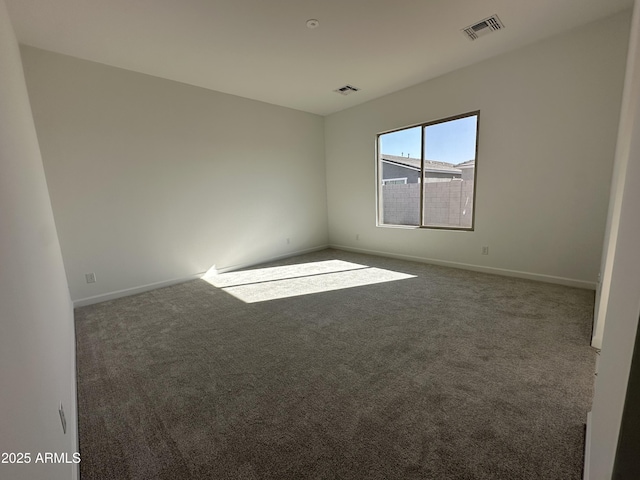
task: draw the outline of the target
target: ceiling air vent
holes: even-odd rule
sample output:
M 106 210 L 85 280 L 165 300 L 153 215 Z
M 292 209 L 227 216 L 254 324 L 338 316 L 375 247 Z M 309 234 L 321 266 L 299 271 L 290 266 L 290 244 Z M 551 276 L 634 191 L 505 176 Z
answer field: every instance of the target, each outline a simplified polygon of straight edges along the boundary
M 502 23 L 497 15 L 494 15 L 474 24 L 467 27 L 462 30 L 465 34 L 471 40 L 475 40 L 482 36 L 495 31 L 505 28 L 503 23 Z
M 359 91 L 360 89 L 351 85 L 346 85 L 344 86 L 339 88 L 333 91 L 343 95 L 348 95 L 351 93 Z

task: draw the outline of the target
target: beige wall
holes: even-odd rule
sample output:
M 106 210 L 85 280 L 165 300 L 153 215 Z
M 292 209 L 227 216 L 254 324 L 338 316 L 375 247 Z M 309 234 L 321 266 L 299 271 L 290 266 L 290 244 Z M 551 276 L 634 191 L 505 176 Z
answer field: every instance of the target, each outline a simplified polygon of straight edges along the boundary
M 594 288 L 599 269 L 623 84 L 630 15 L 626 12 L 565 34 L 457 71 L 410 88 L 326 117 L 325 122 L 325 140 L 330 243 L 348 248 L 402 255 L 448 264 L 466 264 L 477 268 Z M 459 232 L 376 227 L 375 141 L 377 133 L 480 109 L 481 113 L 479 128 L 479 153 L 477 167 L 475 232 Z M 482 245 L 489 246 L 490 256 L 481 256 Z
M 328 243 L 323 134 L 323 117 L 237 97 L 27 47 L 21 52 L 72 298 L 99 300 L 109 298 L 108 294 L 192 276 L 215 265 L 218 269 L 253 263 L 321 246 Z M 97 283 L 87 284 L 84 276 L 95 271 Z
M 73 313 L 43 168 L 25 84 L 18 45 L 10 23 L 4 0 L 0 0 L 0 396 L 0 452 L 29 452 L 32 456 L 30 465 L 0 464 L 0 478 L 15 480 L 66 480 L 77 477 L 77 467 L 69 464 L 48 465 L 35 463 L 37 452 L 67 453 L 70 457 L 77 451 Z M 65 407 L 68 429 L 64 436 L 58 413 L 60 401 Z
M 587 429 L 587 445 L 585 463 L 585 480 L 597 480 L 610 479 L 613 470 L 634 348 L 640 348 L 635 342 L 640 312 L 640 216 L 637 211 L 640 204 L 640 0 L 636 0 L 627 68 L 623 111 L 621 116 L 616 159 L 616 175 L 612 191 L 604 263 L 606 267 L 603 277 L 603 291 L 607 290 L 607 295 L 602 297 L 600 304 L 602 311 L 599 321 L 602 349 L 596 381 L 591 421 Z

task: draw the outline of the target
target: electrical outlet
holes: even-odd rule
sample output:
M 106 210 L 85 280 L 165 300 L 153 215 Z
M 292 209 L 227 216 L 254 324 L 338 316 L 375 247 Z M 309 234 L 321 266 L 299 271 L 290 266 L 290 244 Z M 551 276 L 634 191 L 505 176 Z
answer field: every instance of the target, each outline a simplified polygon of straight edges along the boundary
M 290 238 L 287 238 L 286 241 L 287 245 L 288 244 L 292 243 L 290 242 Z
M 359 241 L 360 237 L 360 235 L 358 234 L 356 234 L 356 240 Z
M 85 274 L 86 282 L 86 283 L 90 284 L 91 283 L 95 283 L 96 281 L 96 276 L 94 272 L 89 273 Z
M 487 246 L 482 246 L 482 255 L 489 255 L 489 247 Z
M 63 430 L 63 433 L 66 434 L 67 426 L 66 420 L 62 403 L 60 403 L 59 409 L 59 413 L 62 426 Z

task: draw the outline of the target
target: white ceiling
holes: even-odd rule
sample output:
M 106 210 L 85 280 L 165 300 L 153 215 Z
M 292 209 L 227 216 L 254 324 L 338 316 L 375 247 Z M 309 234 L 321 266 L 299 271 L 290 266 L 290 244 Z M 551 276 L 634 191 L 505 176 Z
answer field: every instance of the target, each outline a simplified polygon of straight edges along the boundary
M 623 10 L 632 6 L 633 0 L 6 0 L 19 41 L 24 44 L 210 89 L 323 115 L 350 107 Z M 463 35 L 460 29 L 497 13 L 507 28 L 472 42 Z M 362 89 L 345 97 L 332 91 L 348 83 Z M 319 19 L 320 27 L 310 30 L 304 23 L 311 18 Z

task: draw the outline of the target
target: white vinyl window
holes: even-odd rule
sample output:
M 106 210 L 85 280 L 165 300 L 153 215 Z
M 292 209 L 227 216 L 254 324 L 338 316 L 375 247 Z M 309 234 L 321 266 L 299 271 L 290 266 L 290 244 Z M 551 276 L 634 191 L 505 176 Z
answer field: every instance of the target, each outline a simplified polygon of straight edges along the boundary
M 407 182 L 407 178 L 405 177 L 403 178 L 399 178 L 383 179 L 382 181 L 383 185 L 392 184 L 406 184 Z
M 378 224 L 396 226 L 400 225 L 442 229 L 473 230 L 476 185 L 479 120 L 480 111 L 468 113 L 379 134 L 377 138 L 378 206 Z M 403 173 L 408 177 L 401 177 Z

